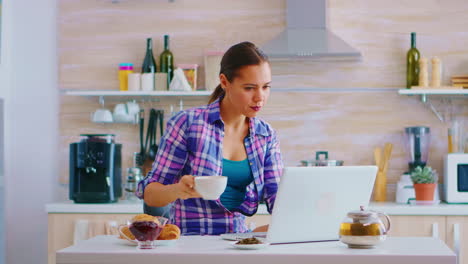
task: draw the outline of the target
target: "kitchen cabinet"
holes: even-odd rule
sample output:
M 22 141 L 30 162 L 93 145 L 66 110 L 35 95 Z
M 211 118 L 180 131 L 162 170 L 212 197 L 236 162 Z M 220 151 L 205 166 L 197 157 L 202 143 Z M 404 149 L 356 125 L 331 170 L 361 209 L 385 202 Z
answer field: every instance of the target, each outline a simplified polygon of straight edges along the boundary
M 389 236 L 395 236 L 399 237 L 403 236 L 420 237 L 435 237 L 439 238 L 443 241 L 446 241 L 446 216 L 417 216 L 395 215 L 391 215 L 391 227 L 389 232 Z
M 464 216 L 447 216 L 447 224 L 446 228 L 447 236 L 446 242 L 449 247 L 458 255 L 458 264 L 468 264 L 468 217 Z
M 119 224 L 125 224 L 127 220 L 129 220 L 137 214 L 66 214 L 56 213 L 52 214 L 48 213 L 48 264 L 55 264 L 55 252 L 60 249 L 73 245 L 75 224 L 78 220 L 87 220 L 91 223 L 101 223 L 102 227 L 94 229 L 91 236 L 106 234 L 103 230 L 104 223 L 110 221 L 115 221 Z

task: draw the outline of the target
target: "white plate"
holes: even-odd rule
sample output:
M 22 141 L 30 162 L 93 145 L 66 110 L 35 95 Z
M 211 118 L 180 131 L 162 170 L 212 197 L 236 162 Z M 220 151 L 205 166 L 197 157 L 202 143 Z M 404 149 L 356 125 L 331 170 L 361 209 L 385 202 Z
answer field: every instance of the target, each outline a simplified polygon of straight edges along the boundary
M 235 244 L 238 242 L 235 242 L 231 243 L 231 246 L 237 249 L 248 250 L 252 250 L 265 248 L 269 246 L 269 243 L 251 244 Z
M 155 243 L 156 246 L 168 246 L 173 245 L 178 241 L 176 240 L 156 240 Z M 128 245 L 130 246 L 134 246 L 138 245 L 138 244 L 137 240 L 129 240 L 125 239 L 117 238 L 120 244 Z
M 255 237 L 260 240 L 264 240 L 266 237 L 267 232 L 251 232 L 249 233 L 229 233 L 221 234 L 220 237 L 221 238 L 225 240 L 236 241 L 247 238 Z

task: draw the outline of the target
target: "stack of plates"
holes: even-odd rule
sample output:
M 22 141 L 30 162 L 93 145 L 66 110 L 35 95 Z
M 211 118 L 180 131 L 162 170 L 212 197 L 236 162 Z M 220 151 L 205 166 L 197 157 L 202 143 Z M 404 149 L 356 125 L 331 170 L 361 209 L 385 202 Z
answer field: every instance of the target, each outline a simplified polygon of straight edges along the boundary
M 462 87 L 466 89 L 467 87 L 468 89 L 468 75 L 458 75 L 456 76 L 451 76 L 452 86 Z

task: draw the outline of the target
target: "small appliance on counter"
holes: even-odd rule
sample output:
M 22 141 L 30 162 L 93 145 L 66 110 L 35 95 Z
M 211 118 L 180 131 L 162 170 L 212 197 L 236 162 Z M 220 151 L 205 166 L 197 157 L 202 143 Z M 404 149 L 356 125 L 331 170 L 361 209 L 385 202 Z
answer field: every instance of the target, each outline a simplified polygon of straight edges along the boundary
M 398 203 L 409 204 L 411 200 L 415 200 L 415 192 L 414 188 L 413 183 L 410 177 L 410 174 L 406 173 L 404 173 L 401 177 L 397 184 L 396 191 L 396 203 Z
M 122 195 L 121 151 L 122 145 L 114 142 L 115 135 L 111 134 L 81 134 L 80 142 L 70 144 L 70 165 L 69 198 L 77 203 L 106 203 L 117 202 L 118 198 Z
M 428 159 L 429 148 L 430 138 L 430 128 L 422 126 L 418 126 L 414 127 L 405 127 L 405 141 L 409 158 L 409 163 L 408 161 L 409 169 L 410 174 L 417 166 L 425 167 Z
M 445 156 L 444 168 L 445 172 L 444 177 L 444 189 L 445 201 L 448 203 L 468 203 L 468 154 L 460 153 L 452 153 Z
M 418 166 L 425 167 L 428 159 L 430 139 L 430 127 L 417 126 L 413 127 L 405 127 L 405 144 L 408 155 L 408 162 L 409 170 L 402 175 L 399 182 L 397 183 L 396 192 L 396 202 L 399 203 L 409 204 L 413 201 L 415 201 L 415 192 L 412 181 L 410 176 L 412 171 Z M 439 201 L 440 197 L 437 185 L 434 196 L 434 201 Z

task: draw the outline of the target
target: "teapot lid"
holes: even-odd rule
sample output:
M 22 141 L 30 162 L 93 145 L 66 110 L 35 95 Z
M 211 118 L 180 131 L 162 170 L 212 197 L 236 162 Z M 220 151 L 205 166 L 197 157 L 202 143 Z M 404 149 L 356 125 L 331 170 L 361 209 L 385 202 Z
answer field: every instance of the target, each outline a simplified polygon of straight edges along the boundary
M 352 211 L 347 214 L 348 216 L 349 217 L 353 219 L 366 219 L 372 217 L 377 217 L 377 213 L 373 211 L 366 210 L 365 211 L 364 206 L 360 206 L 360 210 L 358 211 Z

